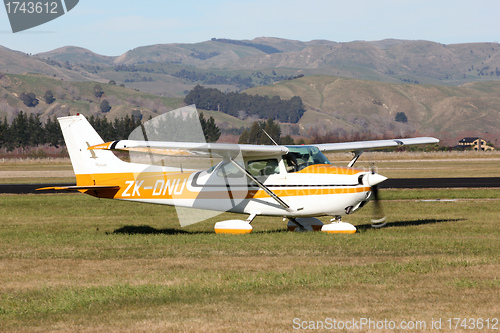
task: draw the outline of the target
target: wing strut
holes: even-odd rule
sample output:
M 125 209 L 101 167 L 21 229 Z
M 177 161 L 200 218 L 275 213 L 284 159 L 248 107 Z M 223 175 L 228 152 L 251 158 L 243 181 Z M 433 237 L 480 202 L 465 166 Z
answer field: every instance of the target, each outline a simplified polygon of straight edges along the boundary
M 291 212 L 295 210 L 293 209 L 269 189 L 244 168 L 241 166 L 235 161 L 230 156 L 229 161 L 241 171 L 251 180 L 256 184 L 263 190 L 271 197 L 280 204 L 283 208 L 289 212 Z
M 364 150 L 356 150 L 358 151 L 354 151 L 355 157 L 354 155 L 353 159 L 349 162 L 348 167 L 352 167 L 359 158 L 364 152 Z

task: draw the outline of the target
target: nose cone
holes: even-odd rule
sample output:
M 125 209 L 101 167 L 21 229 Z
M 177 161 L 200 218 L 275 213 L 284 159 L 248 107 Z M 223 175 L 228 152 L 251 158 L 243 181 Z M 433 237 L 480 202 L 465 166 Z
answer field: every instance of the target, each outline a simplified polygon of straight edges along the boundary
M 382 182 L 386 180 L 388 178 L 376 173 L 370 173 L 366 175 L 364 179 L 365 180 L 364 182 L 366 185 L 373 186 L 377 185 Z

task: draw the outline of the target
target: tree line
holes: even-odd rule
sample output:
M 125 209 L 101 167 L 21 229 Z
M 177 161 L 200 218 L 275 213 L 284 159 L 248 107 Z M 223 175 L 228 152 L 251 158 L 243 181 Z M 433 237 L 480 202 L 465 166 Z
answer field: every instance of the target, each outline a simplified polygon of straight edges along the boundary
M 64 145 L 64 141 L 59 124 L 55 115 L 47 119 L 45 123 L 42 122 L 39 115 L 35 114 L 28 114 L 21 110 L 9 125 L 6 116 L 2 121 L 0 118 L 0 148 L 5 148 L 9 151 L 19 148 L 23 148 L 34 147 L 47 144 L 53 146 Z M 90 123 L 102 137 L 104 141 L 108 141 L 127 138 L 131 131 L 141 124 L 141 120 L 128 116 L 121 118 L 117 118 L 112 121 L 108 121 L 106 117 L 92 116 L 88 119 Z
M 254 122 L 250 128 L 251 129 L 245 129 L 240 136 L 238 142 L 240 144 L 270 145 L 278 144 L 279 145 L 294 145 L 295 143 L 293 139 L 289 134 L 283 137 L 281 135 L 281 129 L 279 124 L 275 123 L 273 119 L 269 119 L 266 121 L 262 121 Z
M 37 147 L 43 145 L 48 145 L 57 147 L 64 144 L 63 136 L 59 124 L 55 115 L 47 119 L 43 124 L 38 114 L 30 114 L 20 111 L 10 124 L 5 116 L 4 120 L 0 120 L 0 148 L 5 148 L 9 151 L 19 148 Z M 92 115 L 88 119 L 89 122 L 105 142 L 115 140 L 120 140 L 127 139 L 132 131 L 143 124 L 140 117 L 128 116 L 117 118 L 111 121 L 105 116 L 96 116 Z M 219 138 L 221 133 L 213 118 L 205 119 L 202 113 L 198 116 L 207 142 L 216 142 Z
M 203 84 L 216 85 L 234 85 L 241 89 L 246 89 L 254 86 L 253 81 L 251 77 L 243 77 L 239 75 L 233 76 L 224 76 L 218 75 L 211 73 L 203 73 L 192 70 L 181 69 L 181 70 L 171 75 L 178 78 L 184 79 L 191 82 L 202 82 Z
M 24 148 L 48 144 L 54 146 L 58 146 L 63 142 L 62 137 L 62 133 L 55 117 L 48 118 L 44 125 L 42 123 L 39 115 L 31 114 L 29 115 L 21 111 L 13 120 L 11 124 L 8 124 L 6 116 L 3 121 L 0 118 L 0 148 L 7 148 L 8 152 L 16 148 Z
M 243 119 L 247 117 L 255 117 L 261 119 L 273 119 L 282 122 L 293 123 L 297 123 L 305 111 L 301 97 L 295 96 L 288 100 L 283 100 L 278 96 L 269 97 L 235 92 L 224 93 L 217 89 L 213 88 L 208 88 L 198 85 L 186 95 L 184 102 L 187 104 L 196 104 L 197 108 L 218 111 Z

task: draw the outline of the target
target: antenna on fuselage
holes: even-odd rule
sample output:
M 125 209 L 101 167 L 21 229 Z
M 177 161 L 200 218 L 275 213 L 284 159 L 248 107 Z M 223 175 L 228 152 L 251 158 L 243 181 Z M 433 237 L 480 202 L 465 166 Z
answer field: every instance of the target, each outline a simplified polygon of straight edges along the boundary
M 262 130 L 266 135 L 274 144 L 274 145 L 278 146 L 278 145 L 274 139 L 266 132 L 264 128 L 261 127 Z

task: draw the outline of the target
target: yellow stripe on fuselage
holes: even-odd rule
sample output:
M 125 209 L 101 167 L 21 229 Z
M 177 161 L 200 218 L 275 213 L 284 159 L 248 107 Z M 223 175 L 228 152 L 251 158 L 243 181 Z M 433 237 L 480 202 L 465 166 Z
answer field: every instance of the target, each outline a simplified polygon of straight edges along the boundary
M 295 173 L 325 174 L 348 175 L 354 175 L 358 173 L 363 172 L 363 170 L 349 167 L 339 167 L 327 164 L 314 164 L 316 165 L 311 165 Z
M 250 199 L 261 199 L 270 197 L 265 191 L 251 187 L 234 187 L 229 189 L 225 186 L 220 186 L 209 189 L 203 188 L 203 186 L 198 187 L 201 191 L 193 191 L 189 190 L 192 172 L 188 172 L 180 173 L 144 172 L 139 174 L 129 173 L 112 173 L 85 175 L 77 175 L 76 177 L 78 186 L 90 186 L 94 185 L 105 186 L 119 186 L 120 189 L 111 193 L 102 191 L 102 197 L 120 199 L 197 199 L 227 199 L 229 190 L 234 197 Z M 346 186 L 310 185 L 288 186 L 287 185 L 277 186 L 270 185 L 270 189 L 279 197 L 295 197 L 300 196 L 323 195 L 358 193 L 370 191 L 370 187 L 362 186 Z M 82 191 L 88 194 L 100 197 L 99 191 Z

